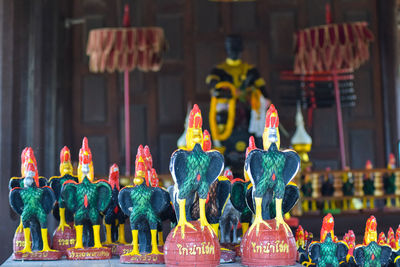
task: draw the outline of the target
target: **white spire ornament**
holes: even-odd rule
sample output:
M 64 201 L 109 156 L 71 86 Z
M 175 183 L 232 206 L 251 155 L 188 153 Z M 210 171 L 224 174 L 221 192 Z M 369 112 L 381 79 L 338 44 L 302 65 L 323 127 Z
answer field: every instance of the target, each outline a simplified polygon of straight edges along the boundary
M 312 139 L 308 133 L 306 131 L 304 125 L 304 121 L 299 102 L 297 105 L 296 120 L 296 130 L 291 140 L 291 145 L 292 143 L 293 148 L 299 155 L 303 164 L 303 165 L 309 163 L 309 158 L 307 153 L 311 150 L 312 143 Z

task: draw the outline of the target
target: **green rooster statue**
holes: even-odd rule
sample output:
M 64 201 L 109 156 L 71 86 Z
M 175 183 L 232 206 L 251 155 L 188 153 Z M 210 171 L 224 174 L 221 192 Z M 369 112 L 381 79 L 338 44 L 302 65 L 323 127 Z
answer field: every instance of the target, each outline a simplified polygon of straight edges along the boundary
M 67 208 L 74 212 L 74 220 L 76 232 L 76 238 L 75 249 L 84 249 L 83 242 L 83 228 L 85 223 L 91 224 L 93 228 L 94 245 L 93 248 L 96 249 L 104 248 L 105 253 L 95 254 L 93 256 L 87 256 L 91 259 L 103 259 L 112 257 L 110 249 L 102 247 L 100 239 L 100 227 L 102 219 L 100 213 L 105 211 L 111 201 L 112 193 L 111 186 L 104 180 L 93 181 L 94 179 L 92 157 L 91 151 L 89 147 L 87 138 L 85 137 L 79 153 L 78 182 L 70 180 L 64 183 L 61 190 L 61 196 L 65 203 Z M 89 259 L 85 256 L 81 258 L 73 250 L 69 249 L 68 258 L 73 259 Z
M 286 232 L 291 232 L 290 228 L 284 221 L 282 213 L 282 203 L 285 193 L 285 186 L 289 183 L 299 170 L 300 164 L 300 158 L 295 151 L 291 150 L 280 151 L 279 119 L 275 106 L 272 103 L 266 114 L 266 122 L 263 137 L 263 144 L 264 150 L 256 149 L 251 150 L 246 158 L 245 165 L 245 173 L 247 173 L 253 185 L 252 197 L 255 203 L 255 217 L 253 223 L 249 229 L 250 233 L 255 229 L 258 234 L 261 223 L 270 228 L 269 224 L 263 219 L 263 213 L 269 214 L 269 205 L 272 200 L 275 200 L 276 220 L 276 228 L 282 225 Z
M 16 187 L 11 190 L 9 196 L 10 204 L 14 211 L 20 215 L 23 226 L 25 245 L 23 250 L 14 253 L 14 259 L 19 260 L 23 259 L 28 260 L 53 260 L 60 259 L 62 255 L 59 251 L 53 250 L 50 248 L 48 240 L 47 216 L 51 211 L 55 202 L 55 196 L 53 190 L 49 187 L 46 186 L 40 187 L 38 174 L 37 173 L 37 168 L 32 159 L 28 159 L 24 172 L 23 185 L 20 187 Z M 43 245 L 41 250 L 37 252 L 32 250 L 31 233 L 31 224 L 38 221 L 41 229 L 41 236 Z

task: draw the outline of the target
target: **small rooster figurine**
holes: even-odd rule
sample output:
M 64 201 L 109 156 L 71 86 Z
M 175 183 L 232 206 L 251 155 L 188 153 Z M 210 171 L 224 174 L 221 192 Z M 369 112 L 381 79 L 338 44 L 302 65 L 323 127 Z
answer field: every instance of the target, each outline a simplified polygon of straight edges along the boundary
M 77 182 L 78 178 L 73 175 L 73 169 L 71 161 L 71 156 L 70 151 L 68 147 L 64 146 L 60 153 L 60 167 L 59 165 L 60 176 L 54 176 L 50 178 L 49 183 L 55 194 L 58 204 L 54 208 L 53 214 L 59 214 L 59 225 L 57 230 L 64 232 L 64 227 L 70 228 L 69 223 L 73 222 L 73 212 L 65 207 L 65 203 L 61 196 L 61 189 L 64 182 L 71 180 Z
M 11 189 L 18 187 L 24 188 L 24 183 L 25 173 L 29 164 L 32 163 L 34 166 L 36 175 L 38 175 L 37 164 L 33 149 L 30 147 L 26 147 L 21 154 L 21 177 L 12 177 L 9 182 L 9 190 L 13 190 Z M 40 228 L 38 225 L 34 226 L 32 225 L 32 236 L 33 240 L 32 248 L 38 248 L 41 244 L 41 240 L 39 240 L 40 233 Z M 47 178 L 38 176 L 39 183 L 39 187 L 47 186 Z M 23 232 L 23 227 L 22 220 L 20 220 L 20 223 L 15 232 L 15 236 L 16 235 Z M 37 224 L 33 221 L 31 224 Z
M 340 262 L 344 261 L 348 253 L 348 248 L 346 243 L 342 241 L 335 241 L 334 228 L 334 221 L 333 217 L 330 213 L 324 217 L 320 235 L 320 242 L 312 242 L 308 249 L 311 261 L 317 265 L 315 266 L 329 266 L 329 264 L 332 266 L 339 266 Z
M 363 244 L 355 247 L 354 253 L 354 257 L 357 265 L 362 266 L 369 267 L 374 266 L 378 267 L 379 266 L 385 266 L 389 261 L 392 251 L 391 247 L 387 244 L 379 245 L 377 242 L 377 230 L 376 232 L 377 224 L 376 217 L 372 216 L 367 220 L 365 231 Z
M 282 213 L 282 203 L 285 193 L 285 187 L 296 174 L 300 166 L 300 158 L 294 150 L 280 151 L 279 121 L 278 113 L 273 104 L 271 104 L 266 115 L 266 121 L 263 136 L 263 142 L 264 150 L 256 149 L 252 150 L 248 155 L 245 161 L 245 171 L 248 175 L 253 185 L 252 197 L 255 204 L 255 217 L 249 231 L 256 229 L 256 234 L 258 234 L 260 225 L 263 224 L 270 228 L 269 224 L 264 220 L 263 215 L 269 213 L 269 204 L 275 199 L 276 221 L 277 230 L 282 225 L 287 233 L 291 231 L 289 227 L 284 221 Z
M 40 187 L 39 180 L 37 173 L 37 169 L 34 163 L 30 157 L 24 164 L 26 164 L 24 169 L 21 187 L 15 187 L 10 191 L 9 198 L 10 204 L 14 211 L 18 213 L 21 217 L 23 228 L 25 242 L 25 246 L 23 250 L 16 253 L 32 253 L 31 242 L 31 223 L 37 221 L 39 222 L 41 230 L 41 234 L 43 245 L 41 252 L 57 252 L 54 250 L 50 249 L 48 239 L 47 216 L 51 211 L 55 202 L 55 196 L 53 190 L 47 186 Z
M 224 165 L 224 158 L 218 151 L 212 150 L 205 152 L 203 147 L 202 119 L 200 109 L 195 104 L 190 114 L 188 129 L 186 136 L 186 150 L 178 149 L 172 154 L 170 164 L 170 171 L 175 183 L 175 190 L 174 194 L 177 198 L 179 209 L 177 212 L 179 217 L 178 223 L 173 233 L 174 237 L 178 229 L 180 229 L 182 238 L 184 240 L 185 232 L 185 227 L 189 227 L 195 229 L 193 225 L 187 221 L 186 211 L 190 209 L 192 203 L 185 200 L 189 199 L 193 199 L 196 193 L 199 195 L 199 212 L 200 222 L 202 231 L 206 226 L 213 236 L 214 231 L 207 220 L 205 212 L 205 206 L 210 186 L 216 180 L 223 169 Z
M 123 255 L 124 256 L 130 256 L 141 255 L 139 249 L 139 228 L 147 221 L 149 225 L 151 233 L 151 250 L 150 254 L 158 255 L 162 255 L 157 246 L 157 229 L 158 225 L 161 221 L 159 215 L 169 206 L 170 200 L 168 192 L 158 187 L 153 187 L 146 184 L 146 178 L 147 172 L 144 159 L 143 158 L 143 150 L 139 148 L 136 162 L 136 166 L 134 182 L 134 186 L 128 186 L 121 189 L 118 197 L 119 205 L 124 213 L 129 216 L 130 220 L 132 235 L 132 243 L 133 247 L 131 252 Z
M 295 236 L 296 243 L 298 254 L 298 260 L 297 260 L 300 264 L 308 260 L 308 257 L 306 249 L 306 239 L 304 230 L 302 226 L 300 224 L 296 231 Z
M 63 185 L 61 191 L 61 195 L 66 205 L 66 207 L 74 212 L 74 220 L 76 231 L 76 238 L 75 249 L 83 249 L 83 228 L 84 224 L 90 222 L 93 228 L 94 246 L 93 248 L 102 248 L 100 240 L 100 233 L 101 217 L 100 213 L 105 211 L 111 201 L 112 195 L 112 190 L 107 181 L 103 180 L 94 181 L 92 155 L 86 136 L 83 140 L 82 147 L 79 152 L 78 183 L 74 181 L 66 181 Z
M 231 195 L 224 210 L 220 219 L 221 243 L 231 243 L 235 244 L 238 243 L 237 233 L 237 229 L 241 213 L 233 206 L 232 201 L 232 195 Z M 233 184 L 235 180 L 232 172 L 229 168 L 224 172 L 224 176 L 228 178 L 231 184 Z M 232 243 L 231 240 L 231 228 L 232 230 Z
M 390 266 L 393 266 L 400 267 L 400 248 L 399 244 L 400 240 L 400 225 L 399 225 L 396 231 L 396 236 L 394 239 L 394 233 L 392 228 L 390 226 L 389 232 L 391 229 L 391 234 L 390 236 L 388 232 L 388 242 L 392 249 L 391 262 Z
M 240 217 L 240 221 L 242 228 L 242 238 L 247 231 L 252 220 L 253 216 L 252 212 L 246 203 L 246 193 L 248 188 L 251 184 L 250 179 L 247 174 L 245 169 L 244 171 L 245 180 L 237 178 L 232 181 L 231 200 L 233 207 L 241 213 Z M 250 136 L 249 140 L 249 144 L 246 150 L 246 158 L 251 151 L 257 148 L 255 144 L 254 136 Z
M 217 180 L 211 184 L 207 198 L 205 207 L 207 220 L 213 228 L 215 233 L 218 238 L 219 221 L 225 208 L 230 196 L 231 188 L 231 184 L 229 180 L 226 176 L 219 176 Z M 204 129 L 203 136 L 203 151 L 206 152 L 211 150 L 212 145 L 211 141 L 211 137 L 208 131 Z M 195 199 L 193 206 L 191 208 L 191 215 L 192 220 L 197 220 L 199 217 L 199 199 L 197 193 Z
M 346 257 L 346 262 L 348 267 L 353 267 L 357 266 L 355 262 L 354 256 L 355 242 L 355 235 L 353 231 L 354 230 L 350 230 L 344 235 L 343 240 L 347 244 L 349 251 L 348 249 L 348 253 Z
M 105 218 L 104 218 L 106 230 L 106 241 L 102 244 L 107 245 L 111 244 L 115 242 L 122 244 L 127 244 L 125 240 L 125 232 L 124 227 L 126 216 L 121 210 L 118 201 L 118 195 L 120 190 L 119 179 L 119 169 L 117 164 L 113 164 L 110 168 L 109 173 L 109 178 L 108 183 L 110 184 L 112 191 L 112 196 L 111 201 L 108 207 L 105 212 Z

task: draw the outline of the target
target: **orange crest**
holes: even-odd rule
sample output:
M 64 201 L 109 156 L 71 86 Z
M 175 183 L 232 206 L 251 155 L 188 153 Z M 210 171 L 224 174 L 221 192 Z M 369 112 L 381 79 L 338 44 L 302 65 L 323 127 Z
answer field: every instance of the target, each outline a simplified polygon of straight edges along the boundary
M 378 240 L 378 244 L 381 245 L 385 245 L 386 243 L 386 237 L 384 233 L 382 231 L 379 235 Z
M 27 147 L 23 152 L 25 157 L 24 156 L 23 164 L 21 167 L 21 172 L 22 176 L 25 176 L 25 172 L 27 171 L 28 165 L 30 163 L 32 163 L 35 169 L 35 177 L 38 177 L 37 162 L 34 153 L 33 149 L 31 147 Z
M 398 242 L 400 239 L 400 225 L 399 225 L 396 231 L 396 241 Z
M 203 135 L 203 149 L 204 151 L 208 151 L 211 150 L 212 145 L 210 133 L 206 130 L 204 130 Z
M 277 111 L 274 105 L 272 104 L 271 104 L 268 110 L 266 115 L 265 128 L 277 128 L 279 125 L 279 119 Z
M 197 104 L 196 103 L 193 107 L 193 108 L 190 113 L 189 120 L 189 128 L 196 128 L 198 129 L 202 127 L 202 119 L 201 112 Z
M 394 239 L 394 231 L 392 227 L 390 227 L 387 234 L 388 238 L 388 239 L 393 237 Z M 397 232 L 396 233 L 397 235 Z
M 119 190 L 120 189 L 119 184 L 119 168 L 117 164 L 114 164 L 110 167 L 109 172 L 109 177 L 108 181 L 111 186 L 112 189 L 116 188 L 115 187 Z
M 148 183 L 148 179 L 147 168 L 146 164 L 144 160 L 144 149 L 142 145 L 139 145 L 137 152 L 135 163 L 135 176 L 137 177 L 141 177 L 145 178 L 146 182 L 147 185 Z
M 60 153 L 60 161 L 61 163 L 68 162 L 69 162 L 71 157 L 70 156 L 70 151 L 68 147 L 66 146 L 64 146 Z
M 327 234 L 330 233 L 333 240 L 334 238 L 334 231 L 333 233 L 334 227 L 334 219 L 332 215 L 332 214 L 328 213 L 323 219 L 323 222 L 320 234 L 321 241 L 322 243 L 325 239 Z
M 88 145 L 88 141 L 87 137 L 84 137 L 83 139 L 82 146 L 79 152 L 79 161 L 80 165 L 86 164 L 90 164 L 92 161 L 92 154 L 90 149 Z
M 377 226 L 377 222 L 375 217 L 374 216 L 370 216 L 367 221 L 366 224 L 364 238 L 364 245 L 368 245 L 369 243 L 373 241 L 377 241 L 377 231 L 376 233 Z
M 295 236 L 296 241 L 300 240 L 304 240 L 305 235 L 304 234 L 304 230 L 301 225 L 299 225 L 296 231 Z
M 144 157 L 146 165 L 147 168 L 150 169 L 152 168 L 153 164 L 152 156 L 150 150 L 149 146 L 146 145 L 143 150 L 144 154 Z
M 254 136 L 250 136 L 249 139 L 249 144 L 247 148 L 246 149 L 246 158 L 248 154 L 253 150 L 257 148 L 255 144 L 255 141 Z
M 365 165 L 365 169 L 370 170 L 373 168 L 372 162 L 369 160 L 367 160 Z
M 158 187 L 159 185 L 159 181 L 157 173 L 155 169 L 153 167 L 151 170 L 151 186 L 154 187 Z

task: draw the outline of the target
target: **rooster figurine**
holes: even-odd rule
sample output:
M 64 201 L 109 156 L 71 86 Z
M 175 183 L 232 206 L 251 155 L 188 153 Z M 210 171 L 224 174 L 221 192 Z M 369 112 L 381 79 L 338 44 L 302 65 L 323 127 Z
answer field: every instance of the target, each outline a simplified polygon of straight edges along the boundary
M 54 209 L 53 214 L 59 214 L 59 225 L 57 230 L 63 232 L 65 228 L 70 228 L 69 224 L 73 222 L 73 212 L 65 207 L 65 203 L 61 196 L 61 188 L 64 182 L 71 180 L 76 182 L 78 181 L 77 177 L 73 175 L 73 169 L 71 161 L 71 156 L 70 151 L 68 147 L 64 146 L 60 153 L 60 167 L 59 165 L 60 176 L 54 176 L 50 178 L 49 183 L 55 194 L 58 205 L 56 205 Z
M 8 188 L 11 190 L 14 188 L 19 187 L 24 188 L 24 183 L 25 173 L 29 164 L 31 163 L 34 164 L 35 174 L 38 178 L 39 182 L 39 187 L 47 186 L 47 178 L 43 177 L 38 176 L 38 175 L 37 164 L 33 149 L 30 147 L 26 147 L 21 154 L 21 177 L 13 177 L 10 179 Z M 38 249 L 42 246 L 42 242 L 40 236 L 40 227 L 35 221 L 31 222 L 32 244 L 32 249 Z M 23 227 L 22 220 L 20 220 L 20 223 L 15 232 L 14 239 L 14 252 L 20 249 L 18 245 L 17 245 L 15 241 L 21 239 L 23 235 Z
M 179 216 L 178 223 L 173 233 L 174 236 L 180 227 L 182 238 L 185 236 L 185 227 L 189 227 L 195 229 L 193 225 L 187 221 L 186 210 L 190 209 L 192 203 L 185 201 L 188 199 L 192 199 L 197 192 L 199 197 L 199 213 L 201 228 L 207 227 L 212 234 L 215 232 L 207 220 L 205 212 L 205 206 L 210 186 L 216 180 L 223 169 L 224 165 L 224 158 L 217 150 L 211 150 L 206 152 L 202 149 L 203 144 L 202 121 L 201 112 L 196 103 L 190 113 L 188 129 L 186 136 L 186 150 L 178 149 L 172 154 L 170 164 L 170 171 L 175 183 L 175 193 L 179 208 Z
M 221 242 L 222 243 L 231 243 L 236 244 L 238 243 L 237 230 L 238 225 L 241 214 L 232 204 L 232 194 L 228 201 L 220 219 Z M 229 179 L 230 183 L 234 183 L 234 179 L 232 171 L 228 168 L 224 173 L 224 177 L 226 177 Z M 231 228 L 232 230 L 232 241 L 231 238 Z
M 146 184 L 147 171 L 143 154 L 143 150 L 139 148 L 136 162 L 136 166 L 134 182 L 134 186 L 128 186 L 121 189 L 118 197 L 119 205 L 124 213 L 129 216 L 130 220 L 132 235 L 132 251 L 121 256 L 121 262 L 140 263 L 137 258 L 129 258 L 132 256 L 141 256 L 139 249 L 139 231 L 143 224 L 147 222 L 150 228 L 151 236 L 151 251 L 144 250 L 145 253 L 151 253 L 147 255 L 164 255 L 159 250 L 157 244 L 157 229 L 158 225 L 161 221 L 159 215 L 168 207 L 170 200 L 168 192 L 158 187 L 153 187 Z M 145 259 L 141 259 L 141 263 L 144 263 Z M 156 263 L 161 263 L 163 259 L 161 261 Z
M 377 226 L 377 222 L 375 216 L 371 216 L 367 221 L 365 231 L 363 244 L 355 247 L 354 253 L 354 257 L 357 265 L 360 266 L 370 267 L 386 266 L 388 263 L 391 256 L 392 250 L 390 246 L 386 244 L 380 245 L 377 242 L 377 232 L 376 230 Z
M 109 173 L 109 178 L 108 183 L 110 184 L 112 191 L 112 196 L 111 201 L 108 207 L 105 212 L 105 216 L 104 218 L 106 230 L 106 239 L 103 245 L 109 245 L 115 242 L 122 244 L 127 244 L 125 240 L 125 232 L 124 227 L 126 216 L 121 210 L 118 201 L 118 195 L 120 190 L 119 179 L 119 169 L 117 164 L 113 164 L 110 168 Z
M 47 186 L 40 187 L 37 173 L 37 169 L 34 162 L 28 162 L 24 171 L 23 186 L 14 188 L 10 191 L 9 198 L 10 204 L 14 211 L 20 215 L 23 226 L 25 245 L 24 249 L 15 253 L 13 258 L 17 259 L 44 260 L 47 258 L 52 260 L 61 258 L 62 254 L 59 252 L 50 248 L 48 240 L 47 216 L 51 211 L 55 202 L 55 196 L 53 190 Z M 31 223 L 36 221 L 39 222 L 41 230 L 41 236 L 43 245 L 42 250 L 37 253 L 32 253 L 31 242 Z M 43 253 L 42 256 L 37 254 Z
M 242 238 L 247 231 L 252 220 L 253 216 L 252 212 L 246 203 L 246 194 L 247 190 L 251 185 L 250 179 L 247 174 L 245 170 L 244 171 L 245 178 L 244 182 L 241 178 L 237 178 L 232 181 L 232 186 L 231 195 L 230 199 L 233 206 L 236 209 L 241 213 L 240 217 L 240 221 L 242 228 Z M 251 151 L 257 148 L 255 142 L 253 135 L 249 139 L 249 144 L 246 150 L 246 158 Z
M 93 249 L 98 249 L 103 248 L 105 252 L 101 259 L 112 257 L 110 249 L 102 247 L 100 239 L 100 233 L 101 217 L 100 213 L 105 211 L 111 201 L 112 195 L 112 190 L 107 181 L 103 180 L 94 181 L 94 175 L 92 157 L 91 151 L 88 145 L 88 141 L 85 136 L 79 153 L 78 180 L 80 182 L 70 181 L 66 181 L 63 185 L 61 191 L 61 195 L 66 205 L 66 207 L 74 212 L 74 220 L 76 232 L 76 238 L 75 249 L 84 249 L 83 240 L 83 234 L 84 224 L 91 225 L 93 229 L 93 234 L 94 244 Z M 67 257 L 74 259 L 88 259 L 86 258 L 74 258 L 78 253 L 69 253 Z M 97 259 L 95 256 L 90 259 Z
M 248 155 L 245 161 L 245 172 L 248 174 L 253 186 L 252 197 L 255 203 L 255 218 L 249 230 L 250 234 L 255 228 L 258 235 L 260 225 L 263 224 L 270 228 L 269 224 L 263 219 L 263 214 L 269 214 L 269 205 L 272 200 L 275 200 L 276 220 L 276 228 L 278 229 L 282 225 L 287 233 L 291 231 L 289 227 L 285 222 L 282 215 L 282 203 L 285 193 L 285 187 L 298 172 L 300 165 L 300 158 L 294 150 L 279 151 L 280 144 L 279 127 L 279 117 L 274 105 L 272 103 L 266 114 L 266 121 L 263 136 L 263 144 L 264 150 L 256 149 L 252 150 Z
M 316 266 L 339 266 L 340 262 L 344 261 L 348 253 L 348 248 L 346 243 L 342 241 L 335 241 L 336 238 L 334 234 L 334 221 L 333 217 L 330 213 L 323 218 L 323 222 L 320 234 L 320 242 L 312 242 L 309 247 L 308 250 L 312 263 L 316 264 Z
M 356 242 L 355 237 L 353 230 L 349 230 L 345 235 L 343 238 L 343 241 L 346 242 L 346 243 L 348 247 L 348 255 L 347 253 L 346 259 L 347 267 L 353 267 L 357 266 L 355 262 L 354 256 L 355 242 Z

